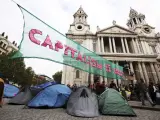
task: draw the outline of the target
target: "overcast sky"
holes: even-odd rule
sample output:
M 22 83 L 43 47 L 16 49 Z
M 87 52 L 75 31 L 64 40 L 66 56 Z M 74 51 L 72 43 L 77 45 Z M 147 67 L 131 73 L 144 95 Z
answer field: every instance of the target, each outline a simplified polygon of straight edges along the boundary
M 14 0 L 18 3 L 19 3 L 24 7 L 35 15 L 42 19 L 44 21 L 64 34 L 68 31 L 69 27 L 69 26 L 73 21 L 73 14 L 77 11 L 81 4 L 84 10 L 88 15 L 88 24 L 90 24 L 92 32 L 95 33 L 96 31 L 96 27 L 97 25 L 102 29 L 112 25 L 112 21 L 115 20 L 117 24 L 123 26 L 127 28 L 126 23 L 129 15 L 130 7 L 136 10 L 141 13 L 145 14 L 147 23 L 152 26 L 155 27 L 157 32 L 160 31 L 160 1 L 158 0 Z M 21 36 L 23 29 L 22 30 L 23 25 L 23 21 L 22 14 L 16 4 L 10 0 L 0 0 L 1 5 L 0 10 L 0 33 L 5 32 L 9 37 L 10 42 L 15 41 L 19 44 L 21 40 Z M 25 59 L 26 65 L 32 67 L 36 73 L 45 74 L 51 77 L 54 73 L 62 69 L 62 65 L 61 64 L 57 64 L 49 61 L 37 59 Z

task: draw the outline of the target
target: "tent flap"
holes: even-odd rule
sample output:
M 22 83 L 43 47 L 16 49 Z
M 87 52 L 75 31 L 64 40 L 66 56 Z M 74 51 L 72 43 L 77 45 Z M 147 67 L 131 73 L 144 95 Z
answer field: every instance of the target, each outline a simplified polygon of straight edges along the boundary
M 25 87 L 24 89 L 25 90 L 18 93 L 18 94 L 9 101 L 9 104 L 12 104 L 23 105 L 27 104 L 34 96 L 33 96 L 29 87 Z

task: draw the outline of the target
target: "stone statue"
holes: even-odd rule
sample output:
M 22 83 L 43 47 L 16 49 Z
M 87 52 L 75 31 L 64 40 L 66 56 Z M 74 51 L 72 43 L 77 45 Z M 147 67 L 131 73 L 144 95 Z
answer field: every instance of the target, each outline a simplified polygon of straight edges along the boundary
M 116 21 L 114 19 L 112 23 L 114 24 L 112 25 L 116 25 Z

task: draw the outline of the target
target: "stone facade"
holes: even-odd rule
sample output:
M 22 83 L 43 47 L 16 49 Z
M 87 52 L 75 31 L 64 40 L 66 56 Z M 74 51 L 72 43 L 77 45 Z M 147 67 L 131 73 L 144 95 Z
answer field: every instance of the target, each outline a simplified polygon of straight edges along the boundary
M 160 34 L 155 32 L 155 28 L 147 24 L 145 20 L 145 15 L 138 12 L 131 8 L 129 15 L 129 19 L 127 23 L 128 29 L 116 24 L 116 21 L 113 21 L 113 25 L 107 28 L 101 29 L 97 26 L 97 31 L 94 35 L 90 30 L 90 26 L 87 22 L 87 15 L 81 6 L 74 15 L 74 22 L 70 26 L 69 30 L 66 34 L 67 37 L 72 39 L 79 43 L 83 46 L 95 52 L 99 55 L 111 61 L 116 64 L 118 64 L 121 66 L 128 64 L 128 68 L 124 70 L 125 80 L 114 80 L 116 84 L 127 83 L 138 80 L 142 77 L 148 85 L 150 80 L 156 83 L 159 81 L 160 83 L 160 63 L 158 62 L 160 59 L 159 55 L 160 53 Z M 63 68 L 62 83 L 71 85 L 75 83 L 79 85 L 87 85 L 88 81 L 95 82 L 95 75 L 84 72 L 68 66 L 64 66 Z M 99 78 L 102 83 L 103 79 L 108 84 L 112 79 L 103 78 L 101 75 Z
M 5 33 L 1 33 L 3 34 L 0 34 L 0 55 L 5 54 L 7 54 L 13 51 L 17 51 L 18 50 L 17 43 L 13 42 L 12 44 L 8 39 L 8 36 L 5 36 Z

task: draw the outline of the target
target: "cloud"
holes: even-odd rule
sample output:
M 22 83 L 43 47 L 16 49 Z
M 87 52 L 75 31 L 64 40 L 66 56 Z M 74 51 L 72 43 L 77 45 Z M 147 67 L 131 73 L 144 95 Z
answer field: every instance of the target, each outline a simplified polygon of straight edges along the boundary
M 154 27 L 156 27 L 156 31 L 160 31 L 160 13 L 159 15 L 160 7 L 159 8 L 160 1 L 158 0 L 16 0 L 17 2 L 22 4 L 25 8 L 43 20 L 50 25 L 58 30 L 62 33 L 64 34 L 68 31 L 69 27 L 69 25 L 73 23 L 73 14 L 77 11 L 81 4 L 88 17 L 88 23 L 91 27 L 91 31 L 96 32 L 96 25 L 100 26 L 101 29 L 112 25 L 112 21 L 116 19 L 116 23 L 122 26 L 127 27 L 126 24 L 128 18 L 130 7 L 131 7 L 141 13 L 145 14 L 147 23 Z M 21 36 L 23 28 L 23 20 L 22 15 L 19 9 L 15 3 L 10 0 L 1 0 L 0 15 L 1 15 L 0 24 L 0 32 L 1 32 L 5 31 L 7 35 L 8 34 L 10 42 L 11 41 L 16 41 L 18 44 L 20 41 L 22 36 Z M 27 65 L 28 66 L 32 66 L 34 70 L 38 73 L 40 73 L 45 74 L 50 76 L 57 71 L 62 69 L 62 65 L 54 63 L 49 61 L 34 59 L 26 59 L 25 61 Z

